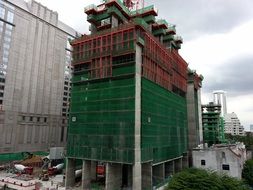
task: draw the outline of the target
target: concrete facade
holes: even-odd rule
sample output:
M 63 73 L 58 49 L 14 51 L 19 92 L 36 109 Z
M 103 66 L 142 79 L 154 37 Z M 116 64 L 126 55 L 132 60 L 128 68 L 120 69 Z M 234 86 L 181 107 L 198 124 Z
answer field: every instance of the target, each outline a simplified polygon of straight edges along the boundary
M 64 146 L 66 141 L 67 107 L 69 99 L 70 75 L 70 66 L 71 56 L 68 42 L 68 38 L 72 39 L 76 36 L 76 32 L 72 29 L 58 20 L 58 14 L 50 10 L 44 6 L 32 0 L 28 2 L 21 0 L 6 0 L 0 2 L 1 19 L 0 22 L 0 66 L 0 79 L 0 97 L 0 129 L 1 133 L 0 140 L 0 153 L 5 153 L 27 151 L 44 151 L 53 146 Z
M 192 153 L 193 157 L 193 166 L 198 168 L 209 169 L 222 173 L 228 174 L 230 176 L 235 177 L 241 179 L 241 175 L 244 163 L 247 159 L 247 156 L 245 146 L 242 144 L 238 144 L 236 145 L 216 145 L 216 146 L 204 149 L 203 148 L 195 149 L 194 149 Z

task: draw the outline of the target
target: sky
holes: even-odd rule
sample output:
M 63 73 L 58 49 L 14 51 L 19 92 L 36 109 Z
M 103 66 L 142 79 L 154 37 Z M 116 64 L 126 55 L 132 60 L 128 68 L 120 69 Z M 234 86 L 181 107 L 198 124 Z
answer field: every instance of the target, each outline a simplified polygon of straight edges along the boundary
M 213 100 L 212 92 L 216 90 L 223 90 L 227 92 L 227 101 L 228 113 L 235 112 L 239 118 L 243 126 L 248 130 L 250 124 L 253 124 L 253 0 L 159 0 L 145 0 L 145 6 L 154 4 L 158 11 L 158 18 L 166 19 L 170 23 L 176 25 L 177 30 L 177 34 L 182 36 L 184 40 L 180 53 L 189 65 L 191 69 L 204 76 L 202 91 L 202 103 L 205 104 Z M 50 9 L 58 12 L 59 19 L 81 33 L 88 33 L 88 28 L 89 24 L 86 20 L 86 16 L 84 13 L 84 7 L 93 4 L 100 4 L 101 0 L 76 0 L 72 1 L 66 0 L 37 0 Z

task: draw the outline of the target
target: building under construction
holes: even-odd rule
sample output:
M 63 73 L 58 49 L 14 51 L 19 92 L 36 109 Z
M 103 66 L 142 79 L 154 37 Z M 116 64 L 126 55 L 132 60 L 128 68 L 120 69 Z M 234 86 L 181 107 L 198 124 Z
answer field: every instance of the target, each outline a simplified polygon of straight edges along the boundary
M 210 103 L 206 105 L 202 105 L 202 116 L 203 130 L 203 134 L 204 142 L 208 144 L 210 146 L 214 144 L 224 143 L 225 142 L 224 127 L 224 120 L 222 116 L 221 118 L 221 105 L 219 104 L 215 104 L 212 102 L 210 102 Z
M 156 20 L 157 12 L 153 5 L 148 7 L 142 7 L 140 2 L 136 1 L 105 0 L 103 4 L 97 6 L 92 5 L 84 9 L 90 24 L 91 35 L 84 35 L 80 38 L 72 42 L 73 50 L 73 73 L 70 109 L 70 118 L 68 132 L 66 180 L 66 187 L 74 186 L 74 174 L 76 167 L 76 160 L 83 160 L 82 185 L 84 189 L 90 189 L 91 181 L 97 178 L 98 164 L 104 163 L 105 167 L 105 189 L 110 190 L 118 189 L 125 187 L 136 190 L 150 189 L 163 183 L 173 174 L 187 165 L 188 134 L 187 121 L 187 99 L 186 101 L 188 65 L 178 53 L 182 43 L 182 38 L 176 35 L 175 26 L 169 24 L 164 20 Z

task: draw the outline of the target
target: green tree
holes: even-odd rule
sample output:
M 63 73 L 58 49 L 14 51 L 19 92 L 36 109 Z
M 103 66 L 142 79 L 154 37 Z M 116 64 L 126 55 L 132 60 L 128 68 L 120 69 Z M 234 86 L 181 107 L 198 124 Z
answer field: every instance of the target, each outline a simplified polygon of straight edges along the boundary
M 248 185 L 253 186 L 253 160 L 251 159 L 252 160 L 247 160 L 244 165 L 244 167 L 242 173 L 242 177 Z
M 230 177 L 226 175 L 220 175 L 215 172 L 206 170 L 193 168 L 190 168 L 185 170 L 174 175 L 167 188 L 167 190 L 249 190 L 249 187 L 246 185 L 241 181 L 235 178 Z

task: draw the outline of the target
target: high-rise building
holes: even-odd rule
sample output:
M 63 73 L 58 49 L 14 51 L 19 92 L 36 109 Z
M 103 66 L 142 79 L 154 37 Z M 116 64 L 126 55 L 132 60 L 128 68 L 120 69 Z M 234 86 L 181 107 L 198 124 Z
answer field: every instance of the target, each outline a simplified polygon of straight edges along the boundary
M 156 20 L 157 12 L 153 5 L 132 12 L 121 0 L 105 0 L 100 6 L 93 5 L 84 9 L 88 15 L 87 19 L 91 24 L 91 33 L 73 41 L 73 73 L 70 109 L 70 118 L 68 130 L 66 180 L 66 187 L 74 186 L 75 178 L 76 160 L 82 160 L 83 164 L 82 189 L 90 189 L 91 181 L 96 179 L 96 166 L 103 163 L 105 167 L 105 189 L 120 189 L 124 187 L 135 190 L 152 189 L 165 181 L 172 175 L 188 165 L 187 155 L 188 143 L 187 110 L 187 97 L 186 99 L 188 65 L 178 52 L 182 42 L 182 38 L 176 36 L 175 25 L 170 25 L 164 20 Z
M 213 100 L 214 104 L 220 104 L 221 106 L 221 117 L 224 117 L 227 112 L 227 107 L 226 96 L 226 92 L 221 90 L 217 91 L 214 91 L 213 94 Z
M 74 39 L 77 33 L 70 27 L 58 20 L 58 14 L 37 2 L 32 0 L 28 2 L 21 0 L 5 0 L 0 2 L 0 105 L 1 109 L 0 114 L 0 153 L 5 153 L 27 151 L 42 151 L 46 150 L 51 146 L 61 146 L 65 145 L 66 139 L 67 112 L 68 108 L 69 94 L 71 52 L 69 43 L 69 39 Z
M 241 124 L 239 119 L 235 113 L 233 112 L 234 113 L 230 113 L 226 114 L 224 118 L 225 124 L 224 123 L 225 129 L 225 133 L 233 135 L 237 135 L 241 136 L 245 135 L 244 127 Z

